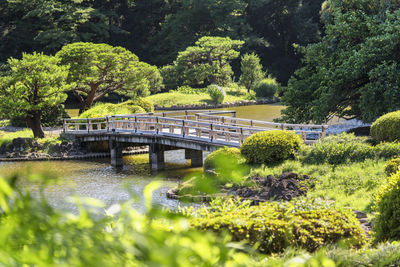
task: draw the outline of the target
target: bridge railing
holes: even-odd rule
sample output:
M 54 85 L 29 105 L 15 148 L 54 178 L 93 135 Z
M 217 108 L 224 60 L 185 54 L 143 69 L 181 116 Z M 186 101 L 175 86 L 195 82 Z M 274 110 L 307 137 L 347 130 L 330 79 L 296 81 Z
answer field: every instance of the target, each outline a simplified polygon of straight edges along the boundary
M 152 113 L 125 115 L 115 115 L 102 118 L 80 119 L 64 119 L 64 132 L 71 132 L 84 134 L 89 133 L 120 132 L 136 132 L 177 136 L 184 138 L 207 140 L 211 142 L 216 142 L 233 143 L 239 145 L 246 139 L 254 133 L 276 129 L 289 130 L 293 130 L 302 137 L 305 143 L 313 143 L 318 139 L 325 137 L 328 126 L 324 125 L 314 125 L 284 124 L 236 118 L 236 113 L 231 111 L 209 111 L 198 113 L 198 111 L 181 112 Z M 231 115 L 231 117 L 225 116 L 218 116 L 215 114 L 226 115 Z

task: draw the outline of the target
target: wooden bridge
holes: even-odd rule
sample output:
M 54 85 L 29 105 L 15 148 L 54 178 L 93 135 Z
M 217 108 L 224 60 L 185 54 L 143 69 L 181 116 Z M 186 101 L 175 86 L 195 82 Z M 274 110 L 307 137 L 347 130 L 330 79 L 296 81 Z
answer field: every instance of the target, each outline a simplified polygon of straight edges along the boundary
M 285 130 L 293 130 L 300 135 L 306 144 L 314 143 L 317 139 L 324 138 L 326 134 L 327 125 L 315 125 L 285 124 L 237 118 L 236 111 L 192 111 L 174 111 L 170 112 L 107 116 L 102 118 L 82 119 L 64 119 L 63 126 L 64 135 L 72 136 L 79 139 L 83 142 L 108 142 L 111 154 L 111 165 L 116 166 L 122 166 L 122 150 L 124 146 L 138 146 L 149 145 L 150 162 L 153 170 L 159 170 L 164 168 L 164 150 L 185 149 L 186 158 L 190 159 L 193 167 L 203 165 L 202 151 L 212 151 L 224 146 L 239 147 L 250 136 L 258 132 L 276 129 Z

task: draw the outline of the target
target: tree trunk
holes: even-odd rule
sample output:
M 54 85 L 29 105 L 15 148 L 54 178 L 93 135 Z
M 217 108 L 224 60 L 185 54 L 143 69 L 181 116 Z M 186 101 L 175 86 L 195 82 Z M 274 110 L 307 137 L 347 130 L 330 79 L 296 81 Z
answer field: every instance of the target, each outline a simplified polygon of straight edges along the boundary
M 94 102 L 96 92 L 99 85 L 91 84 L 89 85 L 91 89 L 87 96 L 86 100 L 83 102 L 81 102 L 81 107 L 79 111 L 79 115 L 80 114 L 89 109 L 90 109 Z
M 33 113 L 27 116 L 25 120 L 26 120 L 27 126 L 32 129 L 33 133 L 35 138 L 43 138 L 45 137 L 44 132 L 42 127 L 40 118 L 41 116 L 41 112 L 39 111 L 34 111 Z

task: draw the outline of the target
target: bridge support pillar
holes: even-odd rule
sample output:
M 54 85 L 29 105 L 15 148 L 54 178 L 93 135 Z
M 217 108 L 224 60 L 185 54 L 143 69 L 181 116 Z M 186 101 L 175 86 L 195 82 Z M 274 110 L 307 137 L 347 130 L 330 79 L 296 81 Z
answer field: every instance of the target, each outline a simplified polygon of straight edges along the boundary
M 185 149 L 185 158 L 191 160 L 191 167 L 202 167 L 203 165 L 203 151 L 199 150 L 187 149 Z
M 163 146 L 158 144 L 150 144 L 149 147 L 149 159 L 151 167 L 152 172 L 156 172 L 164 169 L 165 165 L 164 156 L 164 150 L 165 150 Z
M 119 143 L 114 140 L 110 140 L 109 142 L 111 161 L 111 165 L 114 167 L 122 167 L 123 165 L 123 158 L 122 147 Z

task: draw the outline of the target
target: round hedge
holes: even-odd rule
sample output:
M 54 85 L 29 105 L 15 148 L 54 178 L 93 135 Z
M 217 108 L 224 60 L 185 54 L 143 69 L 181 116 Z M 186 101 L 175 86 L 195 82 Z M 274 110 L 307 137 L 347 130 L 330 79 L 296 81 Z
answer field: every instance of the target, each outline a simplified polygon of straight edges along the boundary
M 119 104 L 103 103 L 99 103 L 94 106 L 80 115 L 79 117 L 82 118 L 99 118 L 107 116 L 116 115 L 120 115 L 138 113 L 145 113 L 145 110 L 139 106 L 135 105 L 130 105 L 124 104 L 127 102 Z
M 400 240 L 400 184 L 400 172 L 398 172 L 389 177 L 388 183 L 387 183 L 379 189 L 376 199 L 376 208 L 377 214 L 376 221 L 374 226 L 375 230 L 375 237 L 377 242 L 391 240 Z
M 280 162 L 287 159 L 294 158 L 296 151 L 298 151 L 303 141 L 295 132 L 291 131 L 272 130 L 270 131 L 260 132 L 251 136 L 245 140 L 241 147 L 241 153 L 246 159 L 248 163 L 253 164 L 264 164 L 275 163 Z
M 398 140 L 400 140 L 400 110 L 394 112 L 388 113 L 384 115 L 379 118 L 372 124 L 371 129 L 371 136 L 375 139 L 380 142 L 392 142 Z
M 229 158 L 234 160 L 239 164 L 243 162 L 244 161 L 241 155 L 241 153 L 240 149 L 236 148 L 231 148 L 225 147 L 220 149 L 219 149 L 209 154 L 206 158 L 204 162 L 204 166 L 203 167 L 206 172 L 211 170 L 215 170 L 217 167 L 216 165 L 219 158 Z
M 138 98 L 136 99 L 127 101 L 121 104 L 129 105 L 133 105 L 138 106 L 144 109 L 146 113 L 154 112 L 154 107 L 153 103 L 148 100 L 142 98 Z
M 389 176 L 395 173 L 400 170 L 400 157 L 396 157 L 398 158 L 394 158 L 387 162 L 385 166 L 385 173 Z

